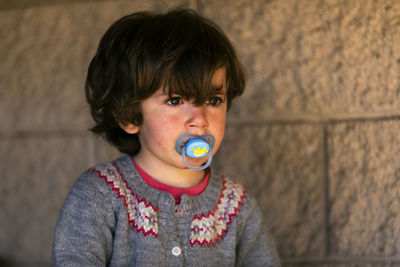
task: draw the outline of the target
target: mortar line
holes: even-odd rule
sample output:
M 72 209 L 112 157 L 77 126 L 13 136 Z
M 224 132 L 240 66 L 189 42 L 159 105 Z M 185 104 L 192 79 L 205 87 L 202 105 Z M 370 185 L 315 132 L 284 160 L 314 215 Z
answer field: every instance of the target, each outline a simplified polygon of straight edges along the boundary
M 227 119 L 227 125 L 229 127 L 252 126 L 263 126 L 271 124 L 281 125 L 284 124 L 334 124 L 343 123 L 362 122 L 385 121 L 389 121 L 400 120 L 400 115 L 392 115 L 390 116 L 362 117 L 340 118 L 335 118 L 333 117 L 329 118 L 307 117 L 299 117 L 295 118 L 285 117 L 266 118 L 246 119 Z

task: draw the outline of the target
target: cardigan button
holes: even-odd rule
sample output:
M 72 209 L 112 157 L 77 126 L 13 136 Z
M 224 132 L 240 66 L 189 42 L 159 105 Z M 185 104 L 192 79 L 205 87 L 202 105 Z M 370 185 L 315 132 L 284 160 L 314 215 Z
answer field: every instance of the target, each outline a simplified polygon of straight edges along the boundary
M 172 250 L 172 254 L 175 256 L 179 256 L 181 253 L 181 248 L 176 246 L 176 248 L 175 246 Z

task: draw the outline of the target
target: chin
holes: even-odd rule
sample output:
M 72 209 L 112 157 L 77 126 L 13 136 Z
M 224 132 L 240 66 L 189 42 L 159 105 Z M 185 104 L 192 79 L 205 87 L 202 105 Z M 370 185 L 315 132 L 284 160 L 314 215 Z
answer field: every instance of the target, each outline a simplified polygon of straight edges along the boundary
M 204 159 L 202 158 L 200 159 L 199 159 L 191 161 L 189 159 L 188 163 L 192 166 L 197 167 L 201 167 L 201 166 L 206 164 L 208 159 L 209 158 Z M 183 162 L 181 163 L 185 166 L 184 167 L 188 169 L 188 168 Z

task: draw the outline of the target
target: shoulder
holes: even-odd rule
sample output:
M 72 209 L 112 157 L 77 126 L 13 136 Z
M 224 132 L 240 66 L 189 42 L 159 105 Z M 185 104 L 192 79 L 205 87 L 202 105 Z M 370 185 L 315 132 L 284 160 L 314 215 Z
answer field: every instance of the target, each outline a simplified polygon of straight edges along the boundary
M 71 190 L 70 194 L 75 195 L 73 194 L 80 193 L 83 197 L 92 198 L 96 198 L 104 196 L 104 194 L 109 194 L 111 189 L 112 190 L 125 184 L 123 177 L 122 172 L 124 172 L 124 161 L 126 161 L 125 157 L 109 162 L 98 164 L 90 168 L 80 175 L 75 182 Z
M 62 207 L 59 219 L 59 227 L 73 227 L 74 224 L 81 225 L 88 223 L 96 223 L 99 219 L 111 227 L 114 221 L 113 216 L 114 213 L 123 211 L 123 203 L 119 204 L 117 200 L 122 194 L 123 190 L 118 190 L 125 184 L 124 180 L 120 174 L 120 158 L 115 161 L 99 164 L 87 170 L 78 177 L 72 187 Z

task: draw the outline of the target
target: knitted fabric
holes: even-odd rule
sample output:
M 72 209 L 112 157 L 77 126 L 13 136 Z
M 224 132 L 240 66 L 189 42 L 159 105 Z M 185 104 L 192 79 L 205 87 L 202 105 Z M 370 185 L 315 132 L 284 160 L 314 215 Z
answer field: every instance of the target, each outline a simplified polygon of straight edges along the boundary
M 178 206 L 171 195 L 149 186 L 139 175 L 130 158 L 126 156 L 113 162 L 99 165 L 85 172 L 75 183 L 64 205 L 58 221 L 55 235 L 52 259 L 53 266 L 200 266 L 281 266 L 269 232 L 263 228 L 260 212 L 255 201 L 242 186 L 211 171 L 208 187 L 200 195 L 194 196 L 183 195 Z
M 208 183 L 209 177 L 209 171 L 207 170 L 206 174 L 203 180 L 198 184 L 192 187 L 186 188 L 180 188 L 168 185 L 158 181 L 152 177 L 137 165 L 135 161 L 132 158 L 132 161 L 139 174 L 148 185 L 159 190 L 167 192 L 173 196 L 176 204 L 179 204 L 182 195 L 185 194 L 193 196 L 197 195 L 204 191 Z

